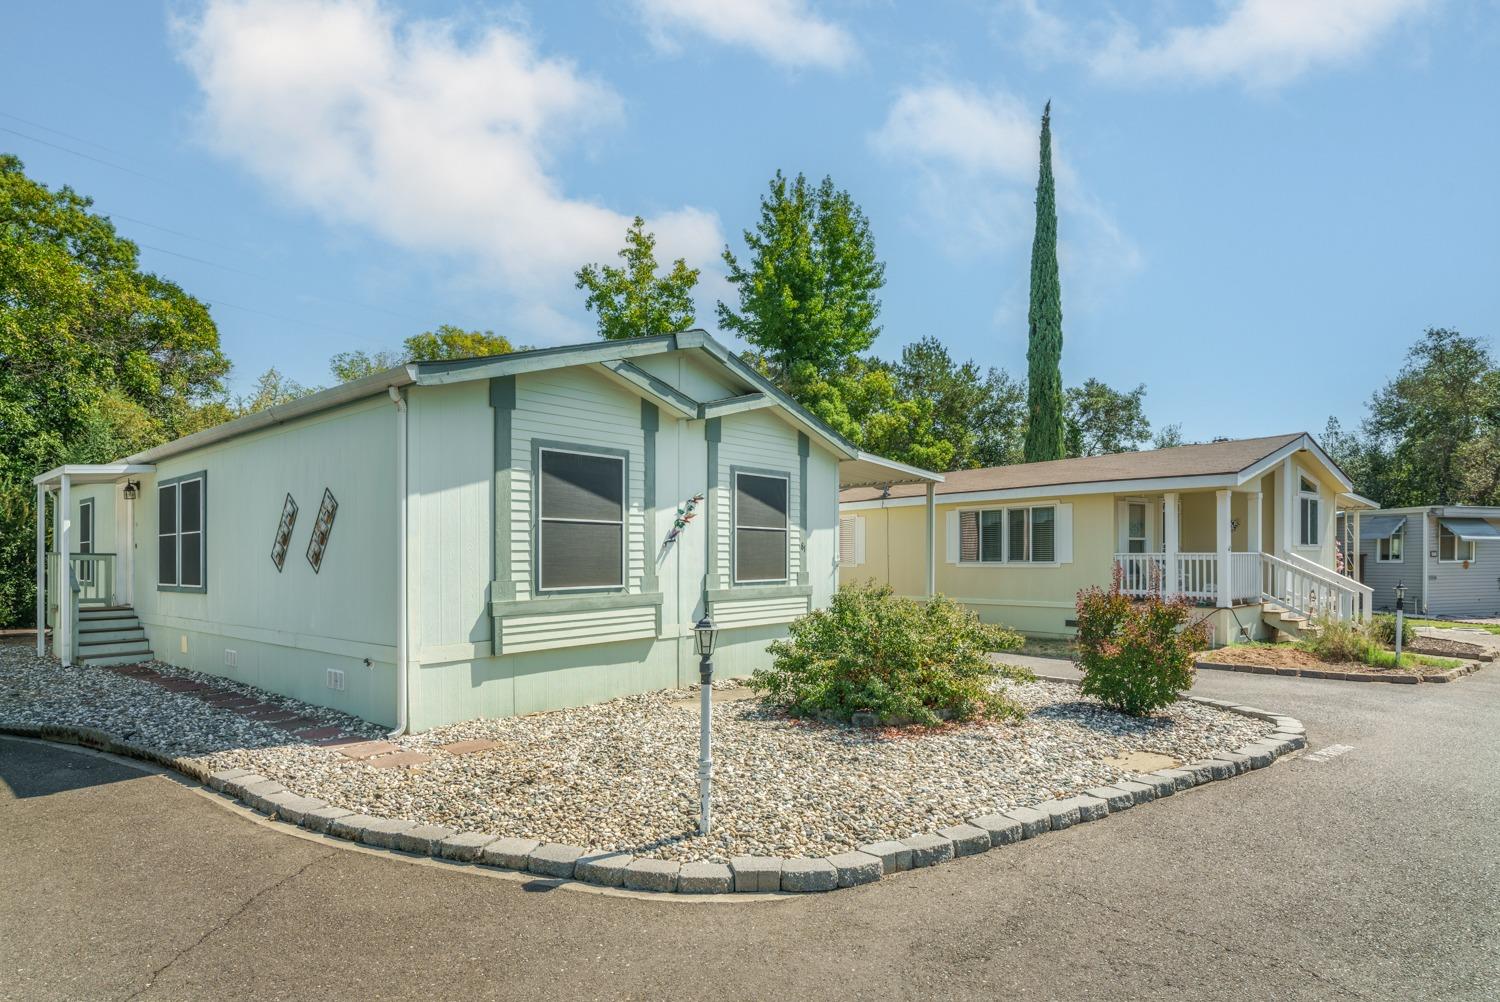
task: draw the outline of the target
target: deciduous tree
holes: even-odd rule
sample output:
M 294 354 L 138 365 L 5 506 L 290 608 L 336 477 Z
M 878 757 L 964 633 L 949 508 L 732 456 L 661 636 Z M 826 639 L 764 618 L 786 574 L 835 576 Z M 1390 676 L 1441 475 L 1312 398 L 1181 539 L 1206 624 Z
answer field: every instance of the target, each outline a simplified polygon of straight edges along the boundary
M 625 245 L 618 253 L 624 266 L 587 264 L 576 273 L 576 287 L 589 291 L 584 305 L 597 314 L 599 335 L 606 339 L 622 339 L 672 333 L 690 328 L 696 323 L 692 295 L 700 274 L 699 269 L 689 268 L 683 258 L 676 259 L 665 275 L 659 275 L 655 253 L 656 237 L 646 230 L 642 217 L 636 216 L 626 232 Z

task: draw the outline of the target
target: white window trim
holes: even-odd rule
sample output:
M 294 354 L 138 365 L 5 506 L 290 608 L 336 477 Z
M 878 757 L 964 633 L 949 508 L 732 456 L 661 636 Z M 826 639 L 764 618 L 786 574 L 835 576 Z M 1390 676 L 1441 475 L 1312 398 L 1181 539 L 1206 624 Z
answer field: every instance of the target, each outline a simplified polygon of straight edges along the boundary
M 1303 468 L 1297 467 L 1296 472 L 1298 479 L 1296 495 L 1297 502 L 1296 515 L 1296 531 L 1295 546 L 1302 549 L 1315 550 L 1321 549 L 1323 536 L 1322 516 L 1323 500 L 1321 486 L 1317 478 L 1310 476 Z M 1304 500 L 1312 500 L 1316 505 L 1316 517 L 1309 520 L 1309 525 L 1317 535 L 1317 539 L 1310 543 L 1301 535 L 1302 523 L 1302 509 Z M 1316 490 L 1312 492 L 1305 491 L 1301 483 L 1305 480 L 1313 484 Z
M 1126 501 L 1126 527 L 1125 552 L 1130 553 L 1138 552 L 1144 554 L 1151 552 L 1150 545 L 1150 535 L 1151 505 L 1145 501 Z M 1141 536 L 1131 535 L 1131 509 L 1134 505 L 1142 508 Z M 1140 551 L 1131 551 L 1130 544 L 1137 540 L 1141 541 L 1142 546 Z M 1164 524 L 1165 516 L 1165 506 L 1161 511 L 1161 517 Z
M 575 592 L 625 591 L 628 572 L 628 528 L 629 502 L 626 478 L 627 463 L 622 455 L 550 446 L 537 446 L 536 492 L 537 528 L 536 550 L 536 593 L 540 595 Z M 618 464 L 621 482 L 620 520 L 608 520 L 565 518 L 549 518 L 545 516 L 542 493 L 542 456 L 548 453 L 589 456 L 608 460 Z M 542 539 L 547 521 L 576 524 L 599 524 L 618 525 L 621 533 L 621 564 L 618 584 L 547 587 L 543 585 Z
M 1404 525 L 1394 533 L 1389 536 L 1376 540 L 1375 554 L 1377 563 L 1404 563 L 1405 548 L 1404 543 Z M 1381 555 L 1382 543 L 1386 544 L 1386 551 L 1390 553 L 1390 543 L 1396 539 L 1401 539 L 1400 551 L 1402 555 L 1394 557 Z
M 738 541 L 740 529 L 738 504 L 732 504 L 730 545 L 731 549 L 732 585 L 760 585 L 786 583 L 791 581 L 790 548 L 792 523 L 791 518 L 791 505 L 790 474 L 750 469 L 736 469 L 733 473 L 731 488 L 733 498 L 738 496 L 738 479 L 745 476 L 782 480 L 786 486 L 784 497 L 786 509 L 783 513 L 785 524 L 782 528 L 751 526 L 742 527 L 748 531 L 767 532 L 782 532 L 784 540 L 784 575 L 776 578 L 741 578 L 739 574 Z
M 1461 564 L 1465 562 L 1473 564 L 1477 560 L 1476 543 L 1472 540 L 1464 540 L 1450 530 L 1439 523 L 1437 539 L 1438 564 Z M 1451 559 L 1445 559 L 1442 555 L 1442 540 L 1445 532 L 1452 536 L 1455 542 L 1455 556 Z M 1469 557 L 1458 557 L 1460 546 L 1468 545 Z
M 1002 513 L 1001 524 L 1001 560 L 983 560 L 982 514 L 980 518 L 980 559 L 964 560 L 960 549 L 956 563 L 959 567 L 1002 567 L 1007 566 L 1045 568 L 1062 566 L 1062 562 L 1055 559 L 1051 561 L 1017 560 L 1010 559 L 1010 512 L 1014 510 L 1026 511 L 1027 553 L 1031 553 L 1032 535 L 1032 518 L 1030 513 L 1036 509 L 1048 508 L 1053 510 L 1053 543 L 1054 559 L 1058 550 L 1057 532 L 1060 523 L 1059 514 L 1061 502 L 1053 501 L 1045 503 L 958 509 L 960 531 L 963 514 L 970 512 L 980 513 L 988 511 L 998 511 Z

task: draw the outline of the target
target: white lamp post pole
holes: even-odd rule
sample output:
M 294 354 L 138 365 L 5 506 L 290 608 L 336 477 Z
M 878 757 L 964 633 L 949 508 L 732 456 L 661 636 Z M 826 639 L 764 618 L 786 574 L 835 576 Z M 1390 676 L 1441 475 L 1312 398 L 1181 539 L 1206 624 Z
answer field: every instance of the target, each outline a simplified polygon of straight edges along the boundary
M 711 832 L 711 777 L 712 773 L 711 740 L 712 707 L 711 688 L 713 669 L 711 658 L 717 630 L 710 619 L 706 617 L 695 626 L 695 643 L 700 659 L 700 735 L 699 758 L 700 811 L 699 832 L 702 836 Z

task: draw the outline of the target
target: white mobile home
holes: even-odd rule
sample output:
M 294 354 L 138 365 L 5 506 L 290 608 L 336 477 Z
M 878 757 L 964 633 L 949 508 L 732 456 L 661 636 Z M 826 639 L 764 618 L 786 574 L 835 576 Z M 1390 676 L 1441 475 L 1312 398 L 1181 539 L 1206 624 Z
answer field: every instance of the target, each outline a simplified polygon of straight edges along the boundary
M 716 664 L 724 674 L 744 674 L 764 662 L 766 646 L 797 616 L 827 603 L 836 586 L 839 488 L 870 483 L 934 483 L 942 477 L 859 452 L 709 336 L 692 333 L 524 352 L 490 358 L 409 364 L 174 441 L 109 465 L 62 467 L 37 476 L 39 615 L 53 626 L 54 651 L 67 663 L 157 660 L 228 677 L 401 728 L 423 729 L 459 719 L 524 713 L 693 682 L 692 626 L 707 614 L 721 630 Z M 49 555 L 43 517 L 49 496 L 56 512 Z M 65 589 L 56 553 L 68 553 Z
M 1405 585 L 1406 609 L 1436 616 L 1463 617 L 1500 617 L 1500 507 L 1434 506 L 1385 509 L 1364 513 L 1359 526 L 1357 573 L 1360 581 L 1372 588 L 1376 609 L 1394 609 L 1396 585 Z

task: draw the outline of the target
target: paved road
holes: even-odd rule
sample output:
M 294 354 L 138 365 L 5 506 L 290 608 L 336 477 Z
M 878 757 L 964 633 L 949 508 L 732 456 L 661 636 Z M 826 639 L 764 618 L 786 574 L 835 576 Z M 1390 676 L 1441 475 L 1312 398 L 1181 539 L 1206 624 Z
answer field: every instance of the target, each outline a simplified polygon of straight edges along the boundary
M 798 998 L 1043 999 L 1500 999 L 1500 738 L 1500 666 L 1457 683 L 1412 687 L 1205 673 L 1199 691 L 1295 713 L 1306 721 L 1313 751 L 1337 744 L 1350 750 L 1319 762 L 1303 754 L 1265 770 L 1045 838 L 851 891 L 738 904 L 631 899 L 528 884 L 433 863 L 407 863 L 300 838 L 245 819 L 179 781 L 75 751 L 0 738 L 0 997 L 17 999 L 346 998 L 730 999 Z

